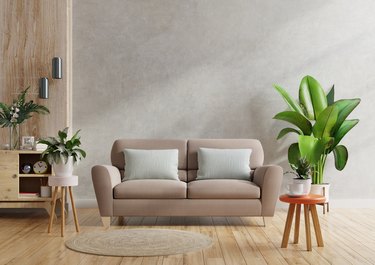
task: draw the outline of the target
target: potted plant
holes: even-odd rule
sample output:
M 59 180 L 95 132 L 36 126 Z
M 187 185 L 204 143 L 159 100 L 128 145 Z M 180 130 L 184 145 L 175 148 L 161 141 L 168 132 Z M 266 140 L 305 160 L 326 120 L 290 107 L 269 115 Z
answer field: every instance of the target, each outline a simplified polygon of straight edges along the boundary
M 283 174 L 291 174 L 295 175 L 295 179 L 294 177 L 293 182 L 295 184 L 302 184 L 303 186 L 303 195 L 306 195 L 310 193 L 311 185 L 311 165 L 309 161 L 305 158 L 300 157 L 298 158 L 293 157 L 289 157 L 289 163 L 293 171 L 288 171 Z
M 26 95 L 30 87 L 30 86 L 21 92 L 17 99 L 14 99 L 12 104 L 10 105 L 0 102 L 0 123 L 1 127 L 10 127 L 9 138 L 9 146 L 10 150 L 19 149 L 20 145 L 19 136 L 19 125 L 26 120 L 32 117 L 32 113 L 44 114 L 48 114 L 49 110 L 45 106 L 39 105 L 31 101 L 26 102 Z
M 80 129 L 73 135 L 71 139 L 67 139 L 68 135 L 68 126 L 63 130 L 58 132 L 58 137 L 49 137 L 39 140 L 38 143 L 45 144 L 47 147 L 45 151 L 41 154 L 42 158 L 46 158 L 48 162 L 52 165 L 55 175 L 64 177 L 73 175 L 73 165 L 78 163 L 81 160 L 86 157 L 86 152 L 79 148 L 81 144 L 79 135 Z
M 277 138 L 279 139 L 290 133 L 296 133 L 298 136 L 298 141 L 290 146 L 288 150 L 288 157 L 292 157 L 296 158 L 301 157 L 305 158 L 312 166 L 312 193 L 315 185 L 320 185 L 324 184 L 324 170 L 327 157 L 330 153 L 334 153 L 335 167 L 340 171 L 344 169 L 348 159 L 348 152 L 346 147 L 339 144 L 343 138 L 359 121 L 358 119 L 347 119 L 350 113 L 357 107 L 360 102 L 359 98 L 349 99 L 343 99 L 334 101 L 334 85 L 326 94 L 318 81 L 310 76 L 305 76 L 301 81 L 299 89 L 299 100 L 293 99 L 282 87 L 275 85 L 275 89 L 279 92 L 289 107 L 289 110 L 281 112 L 275 115 L 274 119 L 285 121 L 295 126 L 294 128 L 287 127 L 281 130 Z M 325 195 L 327 200 L 328 194 Z

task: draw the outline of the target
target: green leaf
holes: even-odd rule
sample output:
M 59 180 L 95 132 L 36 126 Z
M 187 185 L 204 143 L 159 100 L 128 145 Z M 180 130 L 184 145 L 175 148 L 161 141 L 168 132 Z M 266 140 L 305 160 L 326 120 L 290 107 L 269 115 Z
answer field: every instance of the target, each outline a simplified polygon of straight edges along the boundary
M 335 131 L 339 129 L 342 124 L 352 111 L 357 107 L 361 100 L 358 98 L 354 98 L 356 99 L 344 99 L 336 101 L 333 105 L 338 107 L 339 112 L 336 124 L 334 130 Z
M 288 152 L 288 160 L 290 165 L 293 166 L 297 166 L 300 158 L 301 158 L 301 156 L 299 148 L 298 143 L 294 143 L 289 147 Z
M 275 84 L 274 86 L 277 91 L 278 91 L 285 101 L 291 110 L 293 110 L 303 115 L 304 115 L 304 111 L 303 110 L 297 101 L 290 96 L 286 91 L 286 90 L 279 86 Z
M 81 154 L 84 159 L 86 156 L 86 152 L 84 150 L 80 149 L 76 148 L 78 149 L 74 149 Z
M 354 119 L 352 120 L 345 120 L 337 131 L 334 136 L 334 143 L 333 147 L 337 146 L 344 136 L 360 121 L 358 119 Z
M 313 133 L 316 138 L 318 138 L 329 137 L 333 135 L 333 130 L 336 124 L 336 123 L 338 116 L 338 112 L 339 112 L 337 107 L 333 105 L 328 107 L 322 112 L 321 112 L 316 121 L 316 122 L 313 127 Z
M 331 106 L 334 102 L 334 85 L 333 85 L 327 94 L 327 102 L 328 106 Z
M 280 139 L 286 135 L 286 134 L 291 133 L 297 133 L 298 135 L 302 134 L 302 132 L 293 128 L 286 128 L 282 129 L 279 133 L 277 137 L 277 139 Z
M 82 130 L 78 130 L 73 136 L 71 139 L 72 143 L 73 142 L 77 139 L 80 139 L 79 134 L 79 132 Z
M 315 165 L 319 160 L 325 149 L 325 144 L 319 139 L 312 136 L 308 136 L 300 135 L 299 138 L 298 142 L 299 148 L 301 155 L 301 157 L 306 159 L 311 165 Z
M 327 106 L 327 99 L 325 93 L 320 85 L 317 80 L 310 76 L 305 76 L 301 81 L 299 91 L 299 99 L 300 103 L 304 106 L 306 112 L 306 116 L 311 120 L 316 119 L 319 115 Z
M 299 113 L 294 111 L 285 111 L 279 113 L 274 116 L 274 120 L 275 119 L 286 121 L 296 126 L 302 131 L 304 135 L 310 135 L 312 131 L 312 126 L 310 122 L 306 117 Z
M 345 168 L 348 158 L 348 152 L 346 147 L 342 145 L 338 145 L 333 149 L 335 161 L 335 165 L 336 169 L 341 171 L 342 170 Z

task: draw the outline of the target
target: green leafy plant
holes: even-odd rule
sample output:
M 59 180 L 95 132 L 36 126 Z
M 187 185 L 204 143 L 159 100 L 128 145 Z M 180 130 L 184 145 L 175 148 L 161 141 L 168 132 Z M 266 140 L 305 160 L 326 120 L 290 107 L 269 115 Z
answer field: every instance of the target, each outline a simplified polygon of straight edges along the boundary
M 305 158 L 300 157 L 291 163 L 290 164 L 291 168 L 295 171 L 288 171 L 284 173 L 291 173 L 297 176 L 297 178 L 302 179 L 309 179 L 311 176 L 311 165 L 309 161 Z
M 26 102 L 26 95 L 30 87 L 28 87 L 19 95 L 17 99 L 16 98 L 10 106 L 4 103 L 0 103 L 0 123 L 1 127 L 10 127 L 15 125 L 20 124 L 24 121 L 32 117 L 31 113 L 45 114 L 49 113 L 49 109 L 44 106 L 34 103 L 31 99 L 31 101 Z
M 287 103 L 289 110 L 281 112 L 275 115 L 274 119 L 285 121 L 295 126 L 282 129 L 276 138 L 279 139 L 290 133 L 294 133 L 298 135 L 298 142 L 291 145 L 288 150 L 288 160 L 292 167 L 298 166 L 296 161 L 302 158 L 306 159 L 312 166 L 312 184 L 322 184 L 325 165 L 327 157 L 330 153 L 334 154 L 336 169 L 341 171 L 345 168 L 348 158 L 348 152 L 346 147 L 339 144 L 343 138 L 359 121 L 358 119 L 346 119 L 353 110 L 357 107 L 360 102 L 360 98 L 349 99 L 345 99 L 334 101 L 334 85 L 326 94 L 318 81 L 310 76 L 305 76 L 301 81 L 299 89 L 299 100 L 293 99 L 281 86 L 275 85 L 275 88 Z
M 66 164 L 68 160 L 68 157 L 73 156 L 73 162 L 77 163 L 81 160 L 86 157 L 86 152 L 79 148 L 81 144 L 79 133 L 81 131 L 79 130 L 73 135 L 71 139 L 67 139 L 68 133 L 68 126 L 63 130 L 58 132 L 58 137 L 49 137 L 39 140 L 38 143 L 47 145 L 47 149 L 41 154 L 42 158 L 46 158 L 50 164 L 56 163 L 57 164 L 61 162 Z

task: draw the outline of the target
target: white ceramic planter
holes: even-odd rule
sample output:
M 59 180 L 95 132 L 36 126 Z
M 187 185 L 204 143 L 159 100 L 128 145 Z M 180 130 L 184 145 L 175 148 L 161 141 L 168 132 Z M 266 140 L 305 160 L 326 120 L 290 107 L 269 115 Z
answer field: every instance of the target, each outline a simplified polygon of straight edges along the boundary
M 55 176 L 60 177 L 69 177 L 73 175 L 73 156 L 69 157 L 66 164 L 65 164 L 62 162 L 57 164 L 53 163 L 52 165 Z
M 329 202 L 329 191 L 330 185 L 329 183 L 326 183 L 322 184 L 313 184 L 311 185 L 311 189 L 310 193 L 315 194 L 321 195 L 325 196 L 326 200 L 326 202 Z
M 293 183 L 298 184 L 303 184 L 303 194 L 306 195 L 310 193 L 311 185 L 311 179 L 304 179 L 294 178 L 293 181 Z

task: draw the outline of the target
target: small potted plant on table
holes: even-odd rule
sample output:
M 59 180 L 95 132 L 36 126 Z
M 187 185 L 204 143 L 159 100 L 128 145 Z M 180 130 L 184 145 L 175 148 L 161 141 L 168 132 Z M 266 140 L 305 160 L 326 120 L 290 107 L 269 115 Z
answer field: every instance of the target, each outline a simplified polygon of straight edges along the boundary
M 46 158 L 48 162 L 52 165 L 54 173 L 57 176 L 65 177 L 72 176 L 73 172 L 73 166 L 81 160 L 86 157 L 86 152 L 80 148 L 81 143 L 79 134 L 80 130 L 79 130 L 73 135 L 71 139 L 67 139 L 68 135 L 68 126 L 63 130 L 58 132 L 58 137 L 49 137 L 39 140 L 38 143 L 45 144 L 47 147 L 45 151 L 41 154 L 42 158 Z
M 306 195 L 310 193 L 311 185 L 311 165 L 309 161 L 305 158 L 299 157 L 300 158 L 292 157 L 288 157 L 290 166 L 294 170 L 292 171 L 288 171 L 283 174 L 291 174 L 295 175 L 295 178 L 293 178 L 293 183 L 296 184 L 302 184 L 303 186 L 303 194 L 301 195 Z

